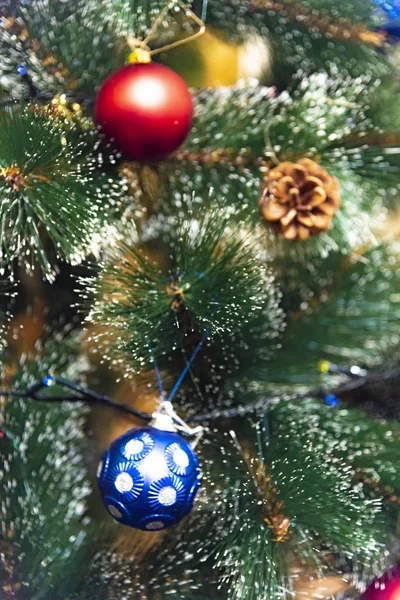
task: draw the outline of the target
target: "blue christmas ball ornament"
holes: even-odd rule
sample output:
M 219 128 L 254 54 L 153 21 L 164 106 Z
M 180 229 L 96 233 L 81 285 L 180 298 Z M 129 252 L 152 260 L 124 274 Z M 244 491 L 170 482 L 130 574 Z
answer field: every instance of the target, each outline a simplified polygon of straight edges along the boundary
M 394 19 L 395 19 L 400 16 L 400 0 L 375 0 L 375 3 L 383 10 L 388 14 L 389 18 Z
M 119 522 L 132 527 L 148 531 L 163 530 L 176 524 L 191 511 L 196 494 L 200 485 L 200 469 L 196 455 L 190 444 L 176 432 L 163 430 L 153 427 L 144 427 L 131 430 L 114 441 L 99 463 L 97 475 L 99 489 L 106 508 L 113 518 Z
M 375 0 L 375 2 L 379 7 L 378 14 L 382 10 L 386 12 L 388 19 L 386 23 L 378 27 L 378 31 L 385 31 L 388 35 L 389 41 L 397 43 L 400 38 L 400 0 Z

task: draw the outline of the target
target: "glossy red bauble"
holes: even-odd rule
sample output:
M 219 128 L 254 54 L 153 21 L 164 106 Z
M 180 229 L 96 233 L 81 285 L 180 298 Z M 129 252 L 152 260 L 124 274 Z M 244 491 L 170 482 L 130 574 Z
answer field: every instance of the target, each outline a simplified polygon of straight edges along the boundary
M 390 569 L 386 574 L 372 582 L 361 597 L 360 600 L 400 600 L 400 568 Z
M 95 119 L 102 132 L 124 156 L 133 160 L 146 161 L 156 160 L 171 153 L 183 142 L 190 129 L 193 113 L 193 105 L 190 93 L 184 81 L 173 71 L 167 67 L 156 63 L 139 63 L 126 65 L 111 75 L 102 86 L 97 97 L 95 109 Z

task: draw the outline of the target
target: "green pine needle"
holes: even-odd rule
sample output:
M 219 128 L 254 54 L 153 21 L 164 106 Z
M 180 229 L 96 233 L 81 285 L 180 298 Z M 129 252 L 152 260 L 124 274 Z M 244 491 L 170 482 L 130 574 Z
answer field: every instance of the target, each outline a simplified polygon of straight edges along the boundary
M 168 265 L 165 271 L 151 263 L 129 240 L 129 232 L 124 231 L 124 241 L 109 252 L 108 262 L 103 265 L 99 277 L 95 282 L 83 280 L 89 295 L 94 294 L 94 304 L 88 320 L 106 331 L 98 333 L 97 340 L 105 354 L 121 358 L 132 369 L 142 368 L 152 360 L 147 346 L 150 342 L 156 355 L 170 357 L 185 348 L 190 355 L 205 330 L 211 335 L 200 354 L 213 359 L 211 369 L 217 371 L 219 365 L 227 361 L 231 369 L 241 367 L 241 361 L 263 361 L 268 357 L 282 326 L 282 315 L 279 305 L 279 295 L 270 272 L 258 258 L 250 237 L 228 228 L 228 216 L 212 212 L 198 221 L 176 223 L 163 235 Z M 247 355 L 251 345 L 252 357 Z M 180 369 L 180 361 L 174 363 Z
M 181 151 L 160 169 L 161 180 L 167 179 L 170 193 L 165 195 L 160 210 L 173 214 L 182 211 L 182 202 L 189 215 L 201 205 L 211 206 L 207 191 L 211 188 L 222 191 L 216 198 L 219 205 L 234 207 L 238 222 L 247 217 L 259 228 L 269 254 L 278 257 L 290 256 L 302 265 L 338 251 L 347 254 L 354 248 L 374 241 L 377 227 L 381 225 L 388 207 L 397 204 L 400 170 L 400 149 L 398 127 L 400 116 L 395 93 L 391 96 L 390 122 L 380 117 L 376 126 L 373 117 L 381 103 L 379 83 L 368 76 L 353 79 L 339 80 L 320 73 L 297 80 L 291 94 L 285 92 L 273 99 L 270 88 L 240 85 L 202 92 L 196 96 L 196 116 L 193 129 Z M 340 185 L 341 207 L 334 217 L 330 229 L 301 243 L 294 243 L 279 237 L 260 215 L 259 202 L 266 171 L 284 160 L 294 161 L 306 156 L 318 162 L 333 176 L 338 178 Z M 186 199 L 190 194 L 194 199 L 188 206 Z
M 317 156 L 321 164 L 338 176 L 341 181 L 341 173 L 351 172 L 359 175 L 358 185 L 376 183 L 369 189 L 362 190 L 360 197 L 364 210 L 370 198 L 386 197 L 391 188 L 398 188 L 400 169 L 400 134 L 399 124 L 400 112 L 395 101 L 396 93 L 392 88 L 392 97 L 388 99 L 385 85 L 381 91 L 381 81 L 368 76 L 346 81 L 329 78 L 323 74 L 319 74 L 303 79 L 286 104 L 278 105 L 273 118 L 268 128 L 268 139 L 273 150 L 279 158 L 293 160 L 305 156 Z M 391 113 L 392 119 L 374 118 L 386 98 L 386 109 Z
M 67 597 L 79 581 L 79 570 L 90 554 L 90 545 L 96 538 L 90 519 L 85 514 L 91 489 L 87 473 L 83 463 L 83 451 L 88 446 L 83 432 L 87 410 L 79 404 L 53 404 L 34 402 L 28 399 L 9 398 L 1 410 L 1 421 L 12 434 L 17 446 L 13 448 L 3 446 L 1 472 L 3 499 L 0 505 L 0 546 L 6 545 L 12 557 L 1 578 L 0 588 L 12 589 L 15 594 L 24 593 L 30 598 L 50 599 Z M 68 330 L 64 333 L 53 336 L 44 345 L 38 344 L 30 355 L 23 355 L 14 375 L 7 383 L 11 387 L 24 390 L 38 381 L 54 368 L 58 374 L 80 382 L 88 367 L 84 358 L 78 358 L 77 353 L 80 337 Z M 64 394 L 64 390 L 55 387 L 48 391 L 53 394 Z
M 299 528 L 315 539 L 316 545 L 321 541 L 335 552 L 343 553 L 351 557 L 356 555 L 359 562 L 370 568 L 374 567 L 384 546 L 385 536 L 380 515 L 382 509 L 380 497 L 372 498 L 353 480 L 353 469 L 322 444 L 320 440 L 321 430 L 315 431 L 310 427 L 311 420 L 302 419 L 300 424 L 296 423 L 302 412 L 285 410 L 285 402 L 275 406 L 268 415 L 268 432 L 267 447 L 262 458 L 268 466 L 279 498 L 284 502 L 284 510 L 291 521 L 295 531 Z M 330 411 L 329 407 L 324 407 L 326 412 Z
M 281 384 L 287 383 L 311 386 L 325 382 L 318 370 L 318 361 L 327 360 L 337 364 L 365 364 L 371 367 L 380 361 L 382 354 L 398 344 L 398 322 L 400 317 L 399 272 L 398 266 L 399 252 L 398 244 L 378 246 L 360 254 L 355 253 L 353 259 L 330 263 L 323 261 L 312 266 L 307 276 L 313 273 L 313 286 L 320 285 L 320 290 L 313 289 L 298 310 L 292 305 L 294 312 L 287 329 L 282 351 L 277 353 L 268 370 L 268 381 Z M 290 265 L 282 261 L 280 269 L 290 269 Z M 297 266 L 295 270 L 298 278 Z
M 227 585 L 229 597 L 233 600 L 268 600 L 272 598 L 288 598 L 276 575 L 272 554 L 270 530 L 259 520 L 259 514 L 253 510 L 238 516 L 230 534 L 218 548 L 217 559 L 215 566 L 223 570 L 222 581 Z
M 165 5 L 164 0 L 76 0 L 72 3 L 55 0 L 34 0 L 27 5 L 18 6 L 17 15 L 19 19 L 11 24 L 6 18 L 0 20 L 0 52 L 2 56 L 0 75 L 6 75 L 7 79 L 3 78 L 3 82 L 14 94 L 16 89 L 21 93 L 22 87 L 17 75 L 17 67 L 19 63 L 26 63 L 30 75 L 39 89 L 63 92 L 72 90 L 90 97 L 94 97 L 99 87 L 110 74 L 124 64 L 131 50 L 126 37 L 133 36 L 142 39 L 149 33 L 151 24 Z M 165 34 L 166 26 L 165 22 L 159 34 Z
M 13 107 L 0 112 L 0 261 L 2 270 L 16 258 L 30 269 L 34 263 L 32 256 L 39 263 L 47 277 L 51 277 L 54 271 L 55 256 L 59 256 L 73 263 L 79 262 L 92 250 L 96 248 L 97 239 L 108 220 L 117 209 L 124 192 L 124 187 L 117 177 L 99 169 L 100 161 L 95 155 L 96 134 L 89 132 L 81 133 L 76 126 L 51 115 L 34 105 L 27 108 Z M 52 242 L 53 248 L 49 247 L 48 239 Z
M 274 409 L 282 428 L 287 421 L 291 422 L 292 432 L 296 439 L 307 429 L 313 444 L 317 444 L 319 448 L 335 456 L 350 466 L 359 473 L 369 478 L 375 487 L 375 494 L 379 496 L 382 490 L 388 485 L 394 495 L 400 495 L 400 475 L 396 466 L 400 460 L 400 426 L 397 422 L 381 421 L 368 417 L 361 410 L 344 408 L 330 409 L 318 402 L 309 400 L 301 404 L 291 403 L 283 403 Z
M 385 22 L 385 14 L 378 15 L 377 7 L 373 0 L 349 0 L 340 4 L 331 0 L 284 0 L 276 2 L 244 0 L 239 3 L 235 0 L 208 0 L 207 23 L 216 27 L 232 40 L 241 42 L 249 38 L 249 32 L 257 32 L 264 41 L 268 42 L 270 55 L 270 69 L 267 74 L 274 81 L 284 88 L 296 72 L 307 74 L 317 71 L 326 71 L 342 77 L 357 76 L 370 72 L 375 78 L 394 71 L 388 59 L 376 46 L 370 45 L 348 35 L 347 39 L 341 36 L 342 32 L 360 25 L 366 30 L 372 30 Z M 339 37 L 326 30 L 327 24 L 338 24 Z M 197 11 L 201 10 L 203 0 L 196 0 Z M 344 19 L 350 25 L 346 27 L 339 19 Z
M 379 495 L 364 491 L 354 477 L 354 464 L 348 464 L 349 455 L 356 461 L 366 460 L 372 449 L 378 447 L 367 436 L 379 437 L 379 465 L 385 460 L 383 426 L 371 421 L 367 428 L 357 431 L 351 424 L 361 418 L 358 411 L 337 411 L 311 400 L 300 403 L 282 402 L 271 407 L 254 426 L 243 419 L 236 422 L 240 444 L 235 434 L 208 430 L 197 450 L 203 473 L 203 485 L 191 515 L 165 536 L 161 545 L 156 546 L 146 558 L 145 569 L 127 555 L 102 549 L 94 559 L 87 578 L 76 598 L 89 599 L 94 592 L 103 600 L 121 596 L 134 597 L 138 595 L 145 600 L 150 600 L 160 594 L 180 600 L 190 600 L 209 589 L 209 597 L 248 600 L 290 599 L 293 593 L 290 577 L 290 556 L 294 556 L 316 567 L 321 576 L 332 568 L 334 554 L 355 561 L 359 581 L 367 581 L 375 570 L 383 566 L 387 557 L 384 522 Z M 285 539 L 278 541 L 267 519 L 275 516 L 278 527 L 285 518 L 289 525 Z M 279 511 L 271 513 L 275 506 L 262 490 L 262 478 L 271 483 L 270 489 Z M 394 446 L 387 435 L 386 451 Z M 343 418 L 346 424 L 344 430 L 338 431 Z M 387 425 L 386 432 L 394 430 Z
M 143 39 L 148 35 L 155 21 L 168 4 L 163 0 L 110 0 L 107 2 L 103 2 L 109 16 L 114 18 L 119 24 L 122 31 L 128 35 L 134 34 L 136 38 Z M 172 21 L 166 16 L 163 20 L 158 31 L 152 40 L 152 44 L 161 46 L 160 39 L 165 43 L 166 34 L 171 38 L 171 42 L 176 40 L 178 33 L 176 28 L 172 27 Z M 179 5 L 175 5 L 175 11 Z
M 139 597 L 148 600 L 160 597 L 169 597 L 179 600 L 207 599 L 222 600 L 228 597 L 243 600 L 259 600 L 272 597 L 268 592 L 280 592 L 271 551 L 270 531 L 261 520 L 251 481 L 228 434 L 208 432 L 196 449 L 202 466 L 203 484 L 191 515 L 166 535 L 161 546 L 155 547 L 146 558 L 145 569 L 135 561 L 120 553 L 102 551 L 96 556 L 87 581 L 80 591 L 79 598 L 90 600 L 94 590 L 104 600 L 111 600 L 117 597 Z
M 36 0 L 25 6 L 18 6 L 16 21 L 9 21 L 6 16 L 0 20 L 0 51 L 3 58 L 0 68 L 0 74 L 5 76 L 2 80 L 3 85 L 13 93 L 23 94 L 23 85 L 17 74 L 17 68 L 20 63 L 26 63 L 29 74 L 37 87 L 41 90 L 54 90 L 59 93 L 73 90 L 92 99 L 98 88 L 113 71 L 122 66 L 129 52 L 129 48 L 117 25 L 116 20 L 108 17 L 107 2 L 88 1 L 78 0 L 73 3 L 66 3 L 55 0 Z

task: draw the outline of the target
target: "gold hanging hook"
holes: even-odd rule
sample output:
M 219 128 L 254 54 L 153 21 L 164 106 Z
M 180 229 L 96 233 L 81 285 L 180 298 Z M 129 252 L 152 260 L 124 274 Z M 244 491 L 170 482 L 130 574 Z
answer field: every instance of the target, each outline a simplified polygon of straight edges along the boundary
M 128 43 L 133 48 L 139 48 L 149 53 L 150 56 L 172 49 L 189 42 L 193 41 L 205 33 L 206 29 L 205 23 L 181 0 L 171 0 L 161 12 L 153 24 L 150 32 L 146 38 L 142 41 L 134 37 L 129 37 Z M 183 39 L 153 50 L 150 50 L 149 45 L 150 41 L 155 37 L 160 26 L 169 11 L 176 5 L 180 7 L 185 13 L 195 24 L 199 26 L 199 30 L 195 33 Z

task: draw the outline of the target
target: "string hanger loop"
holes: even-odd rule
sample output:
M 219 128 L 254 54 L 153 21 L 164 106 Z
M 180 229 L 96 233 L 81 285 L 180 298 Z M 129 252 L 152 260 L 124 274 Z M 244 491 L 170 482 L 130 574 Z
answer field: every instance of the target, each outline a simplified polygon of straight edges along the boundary
M 140 40 L 132 35 L 128 37 L 128 43 L 132 50 L 132 53 L 128 59 L 131 62 L 149 62 L 154 55 L 168 51 L 179 46 L 193 41 L 203 35 L 206 31 L 206 27 L 204 20 L 206 12 L 203 7 L 202 19 L 197 16 L 182 0 L 170 0 L 155 20 L 149 33 L 144 40 Z M 155 49 L 151 49 L 149 45 L 152 40 L 156 37 L 160 27 L 165 18 L 170 11 L 174 6 L 179 6 L 184 12 L 186 16 L 198 26 L 198 30 L 192 35 Z M 142 53 L 138 52 L 140 49 Z

